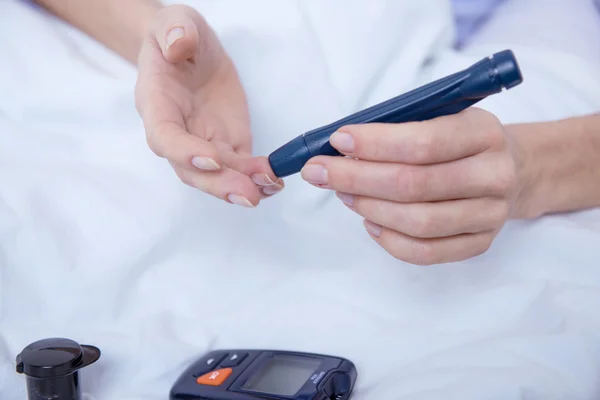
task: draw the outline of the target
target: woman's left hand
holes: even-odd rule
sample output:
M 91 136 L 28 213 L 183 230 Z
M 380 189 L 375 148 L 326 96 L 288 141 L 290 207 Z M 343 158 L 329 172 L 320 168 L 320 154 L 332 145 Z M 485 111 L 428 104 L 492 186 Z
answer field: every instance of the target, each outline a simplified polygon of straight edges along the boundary
M 372 238 L 397 259 L 416 265 L 427 265 L 461 261 L 484 253 L 490 246 L 497 234 L 509 217 L 518 191 L 518 166 L 510 137 L 495 116 L 481 109 L 471 108 L 461 113 L 428 121 L 399 124 L 368 124 L 343 127 L 331 137 L 330 144 L 346 157 L 315 157 L 308 162 L 302 171 L 302 178 L 318 187 L 336 191 L 339 198 L 351 209 L 365 218 L 365 226 Z

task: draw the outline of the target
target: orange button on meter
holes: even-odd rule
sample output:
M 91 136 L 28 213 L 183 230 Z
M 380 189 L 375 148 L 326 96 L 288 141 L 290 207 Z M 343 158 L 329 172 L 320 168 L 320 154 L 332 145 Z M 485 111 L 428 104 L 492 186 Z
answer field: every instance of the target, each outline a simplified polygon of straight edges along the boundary
M 201 376 L 197 379 L 197 383 L 202 385 L 219 386 L 230 376 L 232 372 L 232 368 L 224 368 L 222 369 L 216 370 L 205 374 Z

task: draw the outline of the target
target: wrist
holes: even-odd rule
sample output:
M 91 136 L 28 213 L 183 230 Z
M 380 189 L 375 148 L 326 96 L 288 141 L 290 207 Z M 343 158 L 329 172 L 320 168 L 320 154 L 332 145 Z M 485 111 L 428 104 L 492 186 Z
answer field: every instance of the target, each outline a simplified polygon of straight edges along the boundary
M 536 130 L 534 124 L 518 124 L 506 126 L 506 130 L 512 144 L 512 150 L 515 161 L 517 180 L 517 186 L 510 217 L 513 219 L 525 219 L 536 218 L 540 216 L 544 213 L 544 205 L 540 203 L 543 197 L 539 195 L 544 184 L 543 168 L 539 164 L 541 161 L 537 153 L 537 135 L 531 134 Z
M 517 167 L 518 184 L 511 218 L 536 218 L 547 214 L 582 210 L 600 206 L 600 169 L 600 116 L 589 116 L 577 117 L 551 122 L 509 125 L 505 128 L 513 145 L 513 152 Z

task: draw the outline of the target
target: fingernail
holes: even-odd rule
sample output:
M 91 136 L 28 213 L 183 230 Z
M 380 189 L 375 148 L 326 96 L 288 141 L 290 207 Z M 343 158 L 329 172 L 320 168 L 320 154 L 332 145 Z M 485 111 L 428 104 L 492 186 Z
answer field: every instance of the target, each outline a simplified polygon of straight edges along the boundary
M 336 193 L 337 197 L 344 203 L 349 206 L 352 207 L 354 202 L 354 196 L 349 194 L 341 193 L 337 192 L 339 193 Z
M 344 132 L 335 132 L 330 138 L 330 144 L 339 151 L 346 154 L 351 154 L 354 150 L 354 146 L 355 146 L 353 137 L 349 134 Z
M 262 188 L 262 191 L 265 195 L 270 196 L 274 195 L 280 192 L 284 187 L 280 185 L 276 184 L 276 185 L 267 186 Z
M 254 208 L 254 205 L 246 198 L 242 196 L 233 194 L 229 194 L 228 197 L 229 201 L 234 204 L 245 207 L 250 208 Z
M 219 170 L 220 166 L 212 159 L 207 157 L 193 157 L 191 163 L 197 168 L 203 170 Z
M 381 234 L 383 230 L 383 228 L 379 225 L 373 223 L 369 221 L 365 221 L 364 225 L 368 232 L 369 232 L 374 236 L 378 238 Z
M 178 40 L 184 36 L 184 32 L 183 28 L 179 27 L 174 27 L 167 33 L 166 40 L 166 47 L 167 49 L 172 45 Z
M 327 184 L 328 180 L 328 176 L 327 171 L 322 165 L 315 164 L 306 165 L 302 170 L 301 173 L 302 178 L 308 182 L 314 184 Z
M 252 175 L 252 179 L 255 184 L 261 186 L 268 186 L 275 185 L 275 181 L 274 183 L 271 178 L 267 175 L 265 174 L 257 173 Z

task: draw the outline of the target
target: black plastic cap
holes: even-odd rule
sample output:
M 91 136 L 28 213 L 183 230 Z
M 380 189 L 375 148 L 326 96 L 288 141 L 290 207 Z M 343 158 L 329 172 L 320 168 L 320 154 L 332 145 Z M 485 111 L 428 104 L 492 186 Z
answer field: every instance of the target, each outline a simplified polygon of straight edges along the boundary
M 86 345 L 80 345 L 76 342 L 68 339 L 58 338 L 50 338 L 35 342 L 27 346 L 16 358 L 16 371 L 31 377 L 45 379 L 52 379 L 68 375 L 97 361 L 100 357 L 101 352 L 97 347 Z
M 493 55 L 492 60 L 494 64 L 504 88 L 508 90 L 518 85 L 523 82 L 523 77 L 519 66 L 514 54 L 511 50 L 504 50 Z
M 304 136 L 299 136 L 292 140 L 270 154 L 268 158 L 270 166 L 274 173 L 278 178 L 282 178 L 300 172 L 303 167 L 312 156 L 305 142 Z

